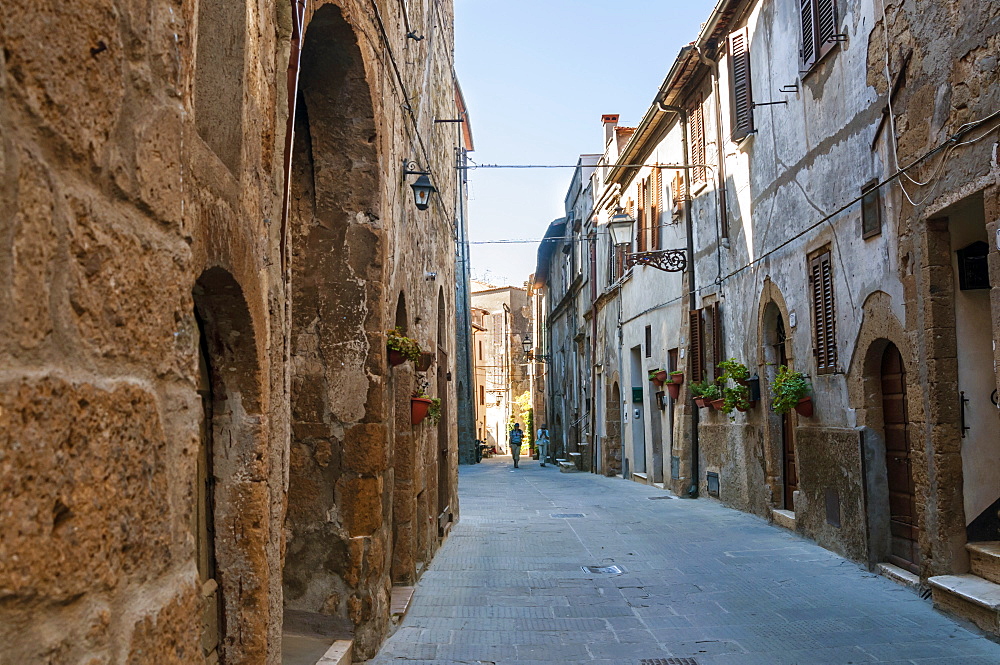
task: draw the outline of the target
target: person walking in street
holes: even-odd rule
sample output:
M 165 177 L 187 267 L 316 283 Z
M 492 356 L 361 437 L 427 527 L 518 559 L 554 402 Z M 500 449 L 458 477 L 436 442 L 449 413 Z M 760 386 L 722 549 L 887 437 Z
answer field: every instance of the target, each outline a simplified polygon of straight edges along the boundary
M 549 440 L 549 435 L 546 424 L 542 424 L 537 431 L 536 436 L 536 447 L 539 454 L 540 466 L 544 467 L 546 464 Z
M 520 424 L 515 422 L 513 428 L 509 433 L 509 441 L 514 468 L 518 468 L 520 454 L 520 450 L 524 432 L 520 428 Z

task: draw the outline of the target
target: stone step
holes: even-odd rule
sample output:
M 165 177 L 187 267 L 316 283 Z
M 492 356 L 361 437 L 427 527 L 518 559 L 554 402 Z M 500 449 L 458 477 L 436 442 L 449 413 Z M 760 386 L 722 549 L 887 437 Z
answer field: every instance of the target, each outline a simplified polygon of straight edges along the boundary
M 577 466 L 574 462 L 566 460 L 559 460 L 558 464 L 560 468 L 560 472 L 571 473 L 578 472 Z
M 928 579 L 928 583 L 932 588 L 933 599 L 935 606 L 943 611 L 951 613 L 970 621 L 983 630 L 995 635 L 1000 635 L 1000 585 L 973 574 L 935 576 Z
M 993 583 L 1000 584 L 1000 540 L 990 542 L 982 542 L 968 543 L 966 547 L 970 557 L 971 572 Z

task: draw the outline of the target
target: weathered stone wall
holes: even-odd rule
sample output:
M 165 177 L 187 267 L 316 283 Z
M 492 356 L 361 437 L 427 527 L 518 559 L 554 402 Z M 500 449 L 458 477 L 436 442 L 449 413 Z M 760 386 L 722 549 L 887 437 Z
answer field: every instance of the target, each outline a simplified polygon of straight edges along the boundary
M 998 120 L 972 125 L 993 115 L 1000 106 L 1000 71 L 996 66 L 1000 48 L 1000 8 L 995 3 L 963 2 L 941 4 L 925 2 L 887 4 L 885 17 L 878 17 L 868 45 L 868 82 L 882 95 L 891 96 L 899 166 L 916 165 L 892 192 L 900 214 L 893 220 L 899 233 L 898 276 L 907 293 L 908 304 L 903 322 L 909 343 L 907 358 L 913 363 L 914 405 L 921 436 L 913 451 L 919 459 L 917 482 L 924 508 L 921 523 L 922 574 L 929 575 L 966 570 L 966 521 L 976 517 L 964 514 L 961 415 L 958 401 L 961 343 L 956 334 L 956 304 L 949 215 L 971 195 L 980 193 L 985 225 L 981 235 L 990 242 L 993 336 L 1000 325 L 1000 260 L 994 239 L 1000 214 L 1000 169 L 995 156 Z M 929 154 L 961 130 L 971 130 L 951 142 L 962 145 Z M 899 81 L 892 92 L 889 81 Z
M 288 63 L 293 31 L 291 3 L 154 2 L 141 8 L 111 0 L 54 7 L 11 1 L 0 7 L 0 453 L 0 493 L 14 508 L 0 513 L 0 643 L 11 662 L 200 662 L 203 581 L 193 519 L 200 510 L 199 451 L 208 446 L 214 574 L 223 606 L 220 648 L 227 663 L 279 663 L 283 605 L 343 617 L 356 625 L 358 657 L 372 655 L 388 626 L 394 476 L 389 460 L 396 443 L 384 334 L 402 292 L 410 306 L 409 332 L 427 348 L 454 357 L 454 331 L 437 332 L 440 286 L 453 284 L 454 138 L 433 119 L 454 117 L 451 3 L 400 3 L 308 3 L 305 18 L 290 211 L 283 215 Z M 413 472 L 429 512 L 439 492 L 447 492 L 457 520 L 453 407 L 443 428 L 418 427 L 410 435 L 427 460 Z M 425 213 L 415 210 L 402 159 L 414 159 L 440 190 Z M 350 52 L 353 69 L 316 72 L 308 68 Z M 439 542 L 436 522 L 425 527 L 423 557 L 429 559 Z M 428 390 L 454 403 L 453 386 L 445 379 Z M 447 288 L 443 316 L 454 318 L 452 290 Z M 426 35 L 420 42 L 404 38 L 408 29 Z

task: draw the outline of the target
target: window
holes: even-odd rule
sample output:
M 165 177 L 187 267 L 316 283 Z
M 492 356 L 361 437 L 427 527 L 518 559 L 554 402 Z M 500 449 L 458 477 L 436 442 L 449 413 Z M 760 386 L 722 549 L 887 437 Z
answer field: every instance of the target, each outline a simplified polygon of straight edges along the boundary
M 862 188 L 862 237 L 866 239 L 880 234 L 882 225 L 881 212 L 882 203 L 881 198 L 881 193 L 877 180 L 872 180 Z
M 648 234 L 646 210 L 648 191 L 648 180 L 644 179 L 639 182 L 637 200 L 638 198 L 636 220 L 636 252 L 647 252 L 648 238 Z
M 754 132 L 753 106 L 750 64 L 749 43 L 747 27 L 733 33 L 729 37 L 729 51 L 731 86 L 732 139 L 736 142 L 740 141 Z
M 652 355 L 652 351 L 651 326 L 645 326 L 645 357 L 649 359 Z
M 485 403 L 485 388 L 482 384 L 479 387 L 479 399 L 480 405 L 484 405 Z
M 609 266 L 608 270 L 609 280 L 609 284 L 613 284 L 623 277 L 625 270 L 625 257 L 628 253 L 630 248 L 629 244 L 619 244 L 621 245 L 609 244 Z
M 703 103 L 700 95 L 689 114 L 690 138 L 691 145 L 690 150 L 691 164 L 706 164 L 706 153 L 704 119 Z M 705 166 L 697 166 L 691 169 L 692 181 L 697 184 L 707 183 L 707 175 Z
M 683 203 L 685 199 L 684 176 L 681 171 L 676 171 L 671 181 L 672 215 L 675 219 L 681 216 L 683 209 Z
M 719 303 L 713 303 L 700 310 L 690 310 L 689 315 L 689 334 L 690 338 L 689 349 L 692 366 L 692 381 L 696 382 L 713 380 L 718 379 L 722 372 L 716 365 L 724 360 L 723 356 L 721 314 Z
M 478 356 L 479 360 L 482 360 L 484 356 L 483 355 L 483 343 L 480 339 L 480 341 L 478 341 Z
M 833 48 L 838 38 L 836 27 L 836 5 L 835 0 L 799 0 L 801 13 L 801 62 L 803 71 L 807 71 Z
M 654 168 L 652 176 L 651 188 L 652 188 L 650 204 L 650 249 L 655 251 L 661 249 L 660 226 L 660 213 L 662 209 L 662 193 L 663 189 L 662 182 L 662 172 L 660 168 Z
M 814 355 L 816 359 L 818 375 L 837 372 L 837 358 L 834 295 L 831 265 L 831 257 L 829 249 L 823 249 L 809 260 L 809 277 L 812 299 L 814 330 Z

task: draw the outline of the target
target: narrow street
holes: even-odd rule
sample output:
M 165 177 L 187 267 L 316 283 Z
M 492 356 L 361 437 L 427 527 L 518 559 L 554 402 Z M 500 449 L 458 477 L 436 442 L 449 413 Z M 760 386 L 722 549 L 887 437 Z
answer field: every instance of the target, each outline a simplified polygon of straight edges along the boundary
M 529 460 L 512 472 L 509 457 L 498 457 L 460 470 L 461 520 L 422 578 L 404 620 L 370 665 L 452 663 L 514 664 L 567 663 L 706 665 L 847 665 L 873 662 L 918 665 L 995 665 L 1000 662 L 1000 646 L 941 614 L 917 594 L 778 527 L 709 500 L 679 500 L 653 487 L 590 474 L 564 474 Z M 621 572 L 586 573 L 582 566 L 620 567 Z

